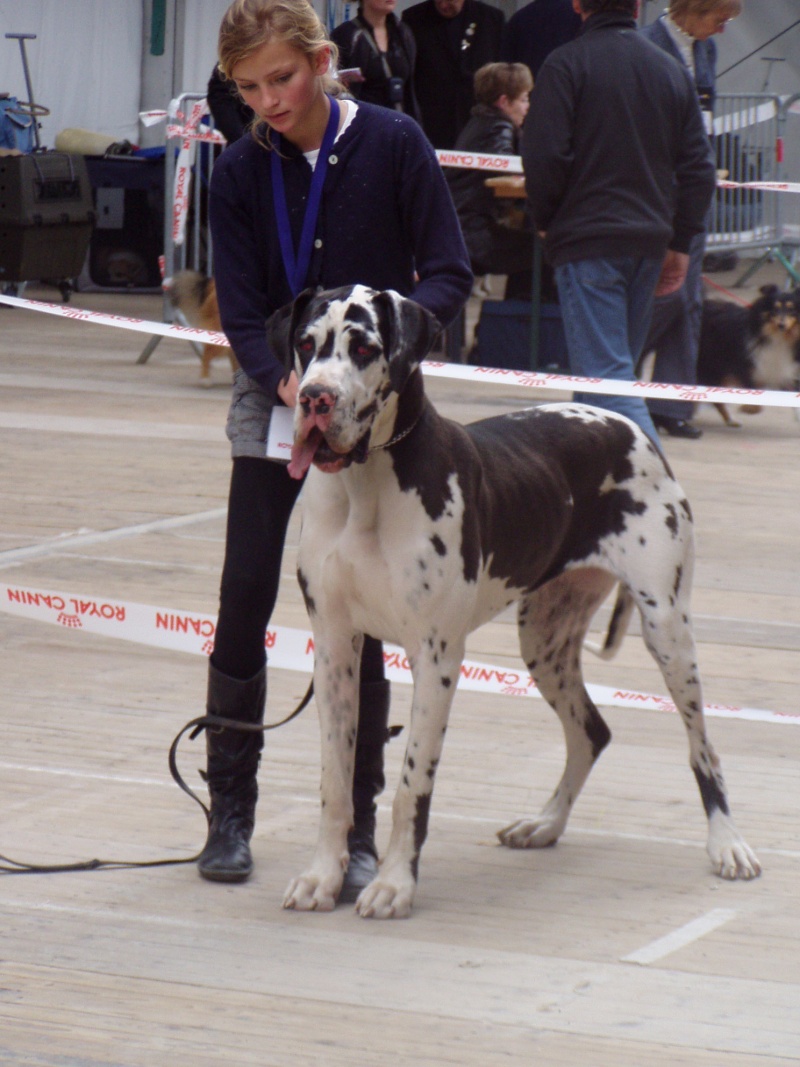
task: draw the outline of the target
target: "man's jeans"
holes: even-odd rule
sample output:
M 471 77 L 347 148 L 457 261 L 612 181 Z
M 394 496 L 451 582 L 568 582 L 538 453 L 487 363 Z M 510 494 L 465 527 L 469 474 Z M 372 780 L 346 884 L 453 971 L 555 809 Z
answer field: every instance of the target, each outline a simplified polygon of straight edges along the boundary
M 656 354 L 652 377 L 655 382 L 692 385 L 696 384 L 698 355 L 704 291 L 702 277 L 702 267 L 705 250 L 705 232 L 694 237 L 690 246 L 690 261 L 686 278 L 682 287 L 675 293 L 655 300 L 648 338 L 642 356 L 655 348 Z M 647 401 L 650 414 L 688 420 L 692 418 L 694 405 L 691 401 L 672 401 L 655 398 Z
M 635 370 L 648 334 L 652 312 L 655 288 L 661 271 L 662 259 L 627 256 L 604 259 L 581 260 L 556 267 L 555 272 L 571 372 L 580 376 L 629 381 L 635 380 Z M 644 398 L 575 393 L 575 400 L 611 410 L 626 416 L 639 425 L 661 450 L 659 440 Z

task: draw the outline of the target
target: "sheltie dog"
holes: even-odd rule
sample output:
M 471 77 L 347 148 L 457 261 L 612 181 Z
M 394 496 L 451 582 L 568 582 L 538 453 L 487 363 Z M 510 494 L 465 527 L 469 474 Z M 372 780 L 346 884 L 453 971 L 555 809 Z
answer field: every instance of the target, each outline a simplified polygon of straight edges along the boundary
M 181 312 L 190 325 L 212 331 L 221 332 L 221 324 L 214 280 L 197 271 L 183 270 L 175 274 L 165 287 L 172 305 Z M 234 372 L 238 367 L 232 348 L 205 343 L 203 347 L 201 361 L 200 385 L 211 386 L 210 366 L 213 359 L 224 356 L 229 358 Z
M 739 306 L 727 301 L 709 299 L 704 301 L 698 359 L 697 380 L 701 385 L 748 389 L 800 390 L 800 287 L 792 291 L 780 291 L 776 285 L 761 286 L 761 296 L 749 307 Z M 715 404 L 726 425 L 738 426 L 724 404 Z M 748 415 L 762 410 L 756 406 L 742 406 L 741 410 Z

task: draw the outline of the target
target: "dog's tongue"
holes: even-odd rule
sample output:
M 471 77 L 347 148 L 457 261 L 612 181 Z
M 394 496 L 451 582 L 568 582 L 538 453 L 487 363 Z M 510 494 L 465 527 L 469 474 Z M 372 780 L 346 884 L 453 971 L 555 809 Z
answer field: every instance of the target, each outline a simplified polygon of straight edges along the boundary
M 298 480 L 304 477 L 311 465 L 319 442 L 319 437 L 308 437 L 301 441 L 293 444 L 290 461 L 288 465 L 288 472 L 290 476 Z

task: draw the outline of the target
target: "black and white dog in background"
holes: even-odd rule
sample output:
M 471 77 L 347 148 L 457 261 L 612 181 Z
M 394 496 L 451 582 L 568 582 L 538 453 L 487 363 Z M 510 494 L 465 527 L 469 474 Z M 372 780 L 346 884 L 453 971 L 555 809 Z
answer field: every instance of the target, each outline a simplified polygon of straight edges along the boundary
M 566 767 L 558 787 L 539 816 L 522 817 L 499 833 L 500 841 L 513 848 L 545 847 L 557 841 L 595 761 L 610 739 L 610 731 L 585 690 L 580 655 L 590 619 L 617 582 L 620 589 L 604 651 L 611 653 L 619 643 L 634 605 L 641 613 L 644 641 L 658 664 L 688 733 L 690 760 L 709 821 L 708 851 L 714 870 L 726 879 L 757 877 L 761 865 L 733 824 L 719 761 L 707 737 L 689 605 L 693 564 L 692 518 L 688 502 L 661 455 L 634 423 L 606 411 L 572 403 L 555 403 L 462 426 L 439 415 L 425 396 L 420 362 L 429 350 L 439 325 L 422 307 L 396 294 L 358 286 L 317 293 L 307 292 L 268 322 L 271 345 L 301 377 L 290 473 L 299 479 L 311 468 L 304 491 L 298 574 L 313 628 L 315 650 L 314 684 L 321 722 L 322 765 L 320 834 L 311 866 L 288 887 L 283 906 L 303 910 L 333 910 L 348 861 L 360 653 L 364 633 L 402 645 L 412 666 L 414 692 L 404 765 L 394 801 L 391 839 L 377 878 L 361 892 L 355 907 L 363 917 L 406 917 L 411 912 L 436 772 L 468 634 L 516 601 L 521 654 L 541 693 L 560 717 L 567 746 Z

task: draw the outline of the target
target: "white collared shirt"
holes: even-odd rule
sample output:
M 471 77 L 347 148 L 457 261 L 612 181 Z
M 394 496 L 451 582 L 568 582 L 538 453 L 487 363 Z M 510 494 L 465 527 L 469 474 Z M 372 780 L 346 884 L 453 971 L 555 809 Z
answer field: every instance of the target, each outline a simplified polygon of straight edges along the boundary
M 673 42 L 677 48 L 682 58 L 692 75 L 693 81 L 695 76 L 693 48 L 695 38 L 681 29 L 668 13 L 663 16 L 664 23 L 669 34 Z

